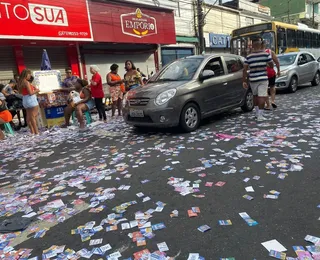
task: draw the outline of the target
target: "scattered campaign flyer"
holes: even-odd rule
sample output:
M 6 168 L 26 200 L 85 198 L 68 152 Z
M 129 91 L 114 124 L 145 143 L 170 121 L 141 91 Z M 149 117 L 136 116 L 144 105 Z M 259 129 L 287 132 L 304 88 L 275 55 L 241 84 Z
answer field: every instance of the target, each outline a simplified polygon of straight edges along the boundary
M 199 231 L 204 233 L 205 232 L 211 230 L 211 228 L 207 225 L 203 225 L 199 227 L 198 228 Z
M 245 221 L 249 226 L 254 226 L 258 225 L 258 222 L 252 219 L 246 212 L 241 212 L 243 213 L 239 213 L 239 214 Z
M 269 255 L 270 256 L 278 259 L 285 260 L 286 258 L 286 253 L 280 252 L 274 250 L 270 250 Z
M 169 249 L 166 243 L 167 242 L 161 242 L 163 243 L 158 243 L 157 246 L 160 252 L 164 252 L 169 251 Z
M 225 226 L 223 225 L 232 225 L 232 224 L 231 220 L 220 220 L 218 221 L 219 225 Z

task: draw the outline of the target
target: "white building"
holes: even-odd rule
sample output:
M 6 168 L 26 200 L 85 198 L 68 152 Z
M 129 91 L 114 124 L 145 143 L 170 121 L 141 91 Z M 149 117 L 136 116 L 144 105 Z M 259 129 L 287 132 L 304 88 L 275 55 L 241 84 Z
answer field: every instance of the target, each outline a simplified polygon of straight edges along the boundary
M 206 49 L 206 53 L 217 52 L 230 52 L 230 38 L 231 32 L 235 29 L 254 24 L 265 22 L 272 20 L 270 13 L 270 8 L 253 3 L 246 0 L 232 1 L 232 5 L 228 5 L 228 1 L 223 4 L 218 4 L 212 5 L 212 0 L 205 0 L 204 14 L 208 13 L 205 19 L 204 33 Z

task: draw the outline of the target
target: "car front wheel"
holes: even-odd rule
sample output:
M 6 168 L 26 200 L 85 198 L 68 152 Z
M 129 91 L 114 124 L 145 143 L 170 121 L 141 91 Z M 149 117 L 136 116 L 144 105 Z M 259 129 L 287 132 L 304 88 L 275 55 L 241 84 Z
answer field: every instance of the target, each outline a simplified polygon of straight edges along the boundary
M 313 86 L 318 86 L 320 82 L 320 73 L 318 72 L 317 72 L 312 82 L 311 81 L 312 85 Z
M 293 76 L 290 81 L 288 89 L 290 93 L 293 93 L 297 91 L 298 83 L 297 77 L 295 76 Z
M 244 112 L 248 112 L 252 111 L 254 107 L 253 100 L 253 94 L 251 90 L 249 89 L 246 93 L 244 103 L 241 107 L 241 108 Z
M 200 116 L 200 111 L 196 104 L 192 103 L 189 103 L 185 105 L 185 106 L 182 110 L 180 117 L 180 125 L 184 131 L 189 132 L 191 132 L 197 129 L 200 123 L 201 115 Z

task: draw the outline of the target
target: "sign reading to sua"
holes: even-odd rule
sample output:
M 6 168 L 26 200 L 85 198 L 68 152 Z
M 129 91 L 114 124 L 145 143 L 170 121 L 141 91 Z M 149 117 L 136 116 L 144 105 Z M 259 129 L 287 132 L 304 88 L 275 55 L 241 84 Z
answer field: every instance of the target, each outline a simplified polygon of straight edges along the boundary
M 148 15 L 142 13 L 142 11 L 138 8 L 135 12 L 126 14 L 123 14 L 120 16 L 122 29 L 123 34 L 129 35 L 134 37 L 141 38 L 157 34 L 157 27 L 156 20 L 155 18 Z

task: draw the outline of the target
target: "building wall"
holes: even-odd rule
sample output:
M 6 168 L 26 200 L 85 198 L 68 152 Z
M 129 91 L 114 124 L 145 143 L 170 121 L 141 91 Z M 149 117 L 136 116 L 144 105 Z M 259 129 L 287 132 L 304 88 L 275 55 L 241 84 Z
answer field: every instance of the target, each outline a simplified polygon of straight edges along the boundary
M 191 0 L 184 0 L 181 2 L 178 0 L 174 1 L 166 0 L 128 0 L 128 1 L 140 4 L 145 4 L 154 6 L 158 6 L 171 9 L 174 10 L 175 16 L 175 23 L 176 35 L 181 36 L 193 36 L 195 35 L 194 24 L 194 14 L 193 1 Z
M 211 9 L 207 16 L 206 17 L 205 21 L 204 32 L 208 33 L 213 32 L 219 34 L 231 34 L 231 32 L 235 29 L 240 27 L 239 12 L 231 10 L 230 10 L 226 8 L 216 7 L 218 8 Z M 209 7 L 207 7 L 207 11 Z
M 258 14 L 262 14 L 270 16 L 271 15 L 271 11 L 269 7 L 262 5 L 250 2 L 246 0 L 240 0 L 239 3 L 239 9 L 241 9 L 254 13 Z

